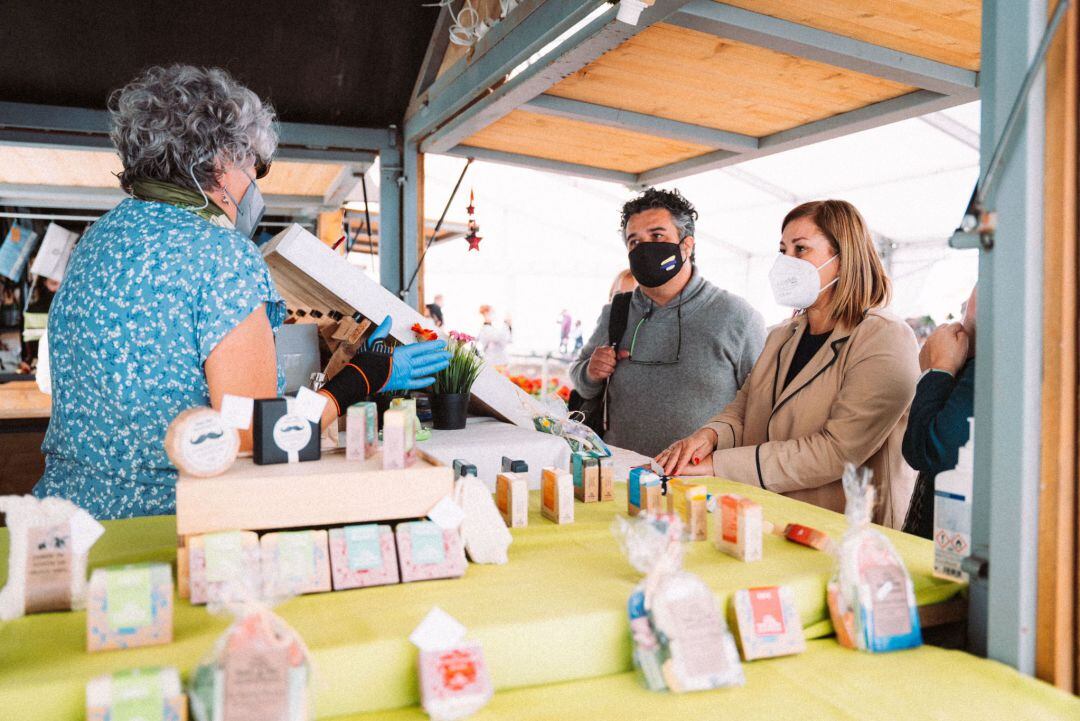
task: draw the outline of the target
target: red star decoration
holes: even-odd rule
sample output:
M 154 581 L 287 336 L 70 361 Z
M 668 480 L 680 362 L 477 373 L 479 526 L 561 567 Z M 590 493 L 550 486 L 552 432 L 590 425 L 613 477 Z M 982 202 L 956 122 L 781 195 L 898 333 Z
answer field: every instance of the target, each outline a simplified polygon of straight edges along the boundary
M 474 206 L 471 203 L 467 208 L 467 212 L 470 216 L 474 214 L 475 210 Z
M 479 251 L 479 244 L 483 237 L 473 234 L 468 235 L 466 238 L 469 246 L 468 251 L 474 250 Z

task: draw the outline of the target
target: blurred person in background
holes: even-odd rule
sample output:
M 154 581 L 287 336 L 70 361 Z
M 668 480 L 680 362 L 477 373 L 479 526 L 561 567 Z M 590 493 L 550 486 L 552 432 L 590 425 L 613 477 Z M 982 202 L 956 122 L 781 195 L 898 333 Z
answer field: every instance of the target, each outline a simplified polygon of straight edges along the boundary
M 626 292 L 632 292 L 639 286 L 630 269 L 624 269 L 617 274 L 609 291 L 609 304 L 616 294 Z
M 486 363 L 498 369 L 503 368 L 509 365 L 508 347 L 512 341 L 512 324 L 511 319 L 508 315 L 502 323 L 496 325 L 494 309 L 489 305 L 485 304 L 479 307 L 479 312 L 482 318 L 482 326 L 477 336 L 477 340 L 483 354 Z

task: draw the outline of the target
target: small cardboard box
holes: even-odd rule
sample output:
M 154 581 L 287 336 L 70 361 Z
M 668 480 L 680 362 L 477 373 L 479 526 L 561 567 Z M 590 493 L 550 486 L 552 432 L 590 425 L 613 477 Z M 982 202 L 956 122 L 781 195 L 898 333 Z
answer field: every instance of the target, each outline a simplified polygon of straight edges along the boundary
M 249 531 L 231 531 L 194 536 L 190 538 L 187 545 L 190 602 L 197 605 L 219 600 L 250 598 L 257 598 L 261 591 L 261 547 L 257 534 Z
M 528 481 L 514 473 L 501 473 L 497 475 L 496 494 L 496 504 L 508 528 L 526 527 L 528 523 Z
M 413 465 L 416 457 L 415 448 L 415 414 L 406 408 L 388 409 L 384 414 L 383 429 L 383 469 L 403 469 Z
M 604 502 L 614 500 L 614 482 L 615 478 L 614 469 L 614 460 L 610 457 L 598 457 L 599 491 L 599 501 Z
M 360 402 L 349 407 L 346 416 L 346 457 L 350 460 L 366 460 L 376 454 L 378 450 L 377 405 L 371 402 Z
M 802 653 L 806 647 L 804 634 L 792 590 L 785 586 L 773 586 L 738 590 L 733 597 L 732 602 L 737 628 L 737 637 L 743 658 L 747 661 Z
M 572 477 L 568 472 L 550 467 L 542 469 L 541 500 L 541 510 L 544 517 L 558 524 L 574 523 L 574 501 Z
M 396 537 L 402 582 L 460 577 L 464 575 L 466 568 L 464 548 L 458 529 L 443 529 L 433 522 L 425 520 L 397 524 Z
M 170 563 L 147 563 L 95 569 L 91 576 L 87 602 L 87 650 L 92 652 L 171 643 L 173 631 L 173 585 Z
M 600 476 L 598 459 L 590 453 L 574 452 L 572 456 L 572 468 L 575 498 L 585 503 L 597 502 L 599 498 L 599 490 Z
M 286 597 L 291 595 L 331 591 L 331 577 L 329 563 L 327 531 L 323 530 L 305 530 L 267 533 L 261 537 L 264 596 L 268 598 Z
M 319 423 L 310 421 L 296 411 L 294 399 L 286 398 L 260 399 L 254 401 L 253 430 L 253 459 L 255 464 L 262 465 L 319 460 L 321 456 L 320 433 Z
M 329 529 L 329 549 L 333 586 L 334 590 L 341 590 L 398 583 L 400 579 L 397 560 L 397 552 L 394 534 L 389 525 L 363 524 Z
M 95 677 L 86 683 L 86 721 L 117 721 L 124 719 L 156 718 L 162 721 L 187 721 L 187 698 L 182 691 L 179 674 L 175 668 L 139 668 Z
M 685 527 L 685 534 L 691 540 L 705 540 L 707 536 L 707 488 L 703 485 L 673 478 L 668 484 L 668 512 L 677 515 L 682 521 Z M 694 501 L 700 501 L 700 509 L 695 513 Z
M 720 496 L 717 510 L 714 514 L 713 535 L 713 543 L 716 548 L 744 562 L 753 562 L 762 559 L 762 537 L 763 519 L 761 506 L 753 501 L 736 494 L 725 494 Z

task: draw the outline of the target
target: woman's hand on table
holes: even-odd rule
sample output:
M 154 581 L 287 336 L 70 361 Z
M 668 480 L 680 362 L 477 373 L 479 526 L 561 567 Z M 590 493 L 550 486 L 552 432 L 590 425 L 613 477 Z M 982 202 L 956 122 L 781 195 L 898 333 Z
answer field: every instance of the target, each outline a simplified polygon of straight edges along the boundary
M 684 474 L 689 470 L 689 475 L 711 475 L 711 455 L 718 443 L 718 437 L 715 431 L 709 428 L 702 428 L 686 438 L 676 441 L 655 457 L 656 462 L 663 467 L 665 474 L 670 476 Z

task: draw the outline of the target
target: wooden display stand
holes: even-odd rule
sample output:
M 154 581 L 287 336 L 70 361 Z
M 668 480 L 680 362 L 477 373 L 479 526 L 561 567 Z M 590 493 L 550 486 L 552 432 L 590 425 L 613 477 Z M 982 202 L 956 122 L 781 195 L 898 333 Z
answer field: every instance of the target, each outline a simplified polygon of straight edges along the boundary
M 453 471 L 450 467 L 435 465 L 420 456 L 411 468 L 399 470 L 383 470 L 381 452 L 366 461 L 348 461 L 342 451 L 334 451 L 313 462 L 258 466 L 249 458 L 241 458 L 223 475 L 212 478 L 195 478 L 181 474 L 176 487 L 176 516 L 178 540 L 178 590 L 181 598 L 189 597 L 187 537 L 221 531 L 242 530 L 258 532 L 294 528 L 311 528 L 369 522 L 421 518 L 453 490 Z
M 292 309 L 336 310 L 347 316 L 357 312 L 377 326 L 388 314 L 392 319 L 391 337 L 404 344 L 416 341 L 412 324 L 430 325 L 431 321 L 403 302 L 299 225 L 292 224 L 267 243 L 262 252 L 279 292 Z M 492 367 L 484 365 L 472 388 L 473 411 L 532 429 L 534 416 L 546 413 L 543 406 Z M 439 336 L 446 339 L 446 334 L 439 330 Z

